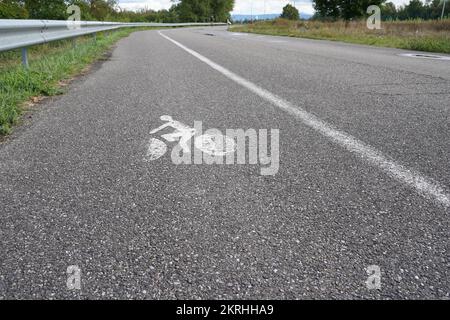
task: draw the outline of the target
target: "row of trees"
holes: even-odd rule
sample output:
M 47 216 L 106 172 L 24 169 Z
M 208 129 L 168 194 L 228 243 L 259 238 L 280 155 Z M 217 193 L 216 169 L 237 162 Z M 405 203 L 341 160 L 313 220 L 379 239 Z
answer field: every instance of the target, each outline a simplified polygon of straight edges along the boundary
M 174 3 L 169 10 L 156 11 L 147 9 L 136 12 L 121 10 L 118 6 L 117 0 L 0 0 L 0 18 L 7 19 L 51 19 L 60 20 L 67 19 L 68 15 L 66 11 L 67 6 L 74 4 L 80 6 L 82 20 L 99 20 L 141 22 L 194 22 L 225 21 L 229 17 L 234 5 L 234 0 L 170 0 Z M 392 2 L 384 0 L 313 0 L 313 5 L 316 11 L 314 18 L 321 19 L 357 19 L 367 15 L 366 10 L 371 4 L 380 6 L 383 19 L 401 20 L 421 18 L 426 19 L 436 19 L 440 17 L 442 10 L 443 0 L 412 0 L 406 5 L 397 8 Z M 283 17 L 296 19 L 296 9 L 288 4 L 283 10 Z M 450 0 L 445 13 L 446 17 L 450 11 Z
M 182 0 L 175 5 L 174 10 L 178 15 L 180 21 L 200 22 L 215 21 L 225 21 L 230 17 L 230 13 L 234 6 L 234 0 Z
M 424 19 L 436 19 L 440 17 L 442 12 L 443 2 L 444 0 L 425 0 L 425 2 L 418 0 L 410 0 L 410 2 L 404 6 L 396 7 L 394 3 L 383 0 L 313 0 L 313 5 L 316 11 L 314 18 L 323 19 L 343 19 L 347 20 L 360 18 L 367 15 L 366 10 L 371 5 L 378 5 L 381 9 L 383 19 L 390 20 L 400 20 L 415 19 L 419 18 Z M 450 9 L 450 2 L 445 11 L 447 16 Z
M 66 11 L 68 6 L 73 4 L 80 7 L 82 20 L 119 21 L 142 22 L 195 22 L 226 21 L 229 17 L 234 5 L 234 0 L 170 0 L 174 3 L 169 10 L 164 10 L 156 11 L 147 9 L 136 12 L 121 10 L 118 6 L 117 0 L 0 0 L 0 19 L 47 19 L 62 20 L 67 19 L 69 15 Z
M 382 13 L 385 19 L 399 20 L 414 19 L 419 18 L 427 20 L 432 19 L 437 19 L 441 17 L 443 6 L 443 0 L 427 0 L 423 2 L 419 0 L 410 0 L 409 4 L 398 8 L 396 8 L 394 4 L 390 2 L 386 3 L 383 8 Z M 444 16 L 448 17 L 450 10 L 450 2 L 448 2 L 444 12 Z
M 67 19 L 69 15 L 66 11 L 68 6 L 74 4 L 80 6 L 82 17 L 85 20 L 104 20 L 113 16 L 118 12 L 116 10 L 117 0 L 0 0 L 0 18 L 7 19 L 41 19 L 62 20 Z
M 313 5 L 316 11 L 315 18 L 347 19 L 346 20 L 362 17 L 366 15 L 367 8 L 371 5 L 376 5 L 380 6 L 386 0 L 313 0 Z

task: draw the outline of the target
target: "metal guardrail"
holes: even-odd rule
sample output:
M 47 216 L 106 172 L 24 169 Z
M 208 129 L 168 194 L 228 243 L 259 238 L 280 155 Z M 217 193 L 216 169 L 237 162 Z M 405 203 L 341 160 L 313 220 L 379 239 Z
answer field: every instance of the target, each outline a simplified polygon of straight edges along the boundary
M 47 20 L 26 20 L 0 19 L 0 52 L 5 51 L 22 48 L 22 61 L 25 66 L 28 66 L 28 58 L 27 47 L 59 40 L 75 38 L 81 36 L 106 31 L 127 27 L 166 27 L 199 26 L 224 25 L 227 23 L 131 23 L 109 22 L 87 21 L 69 21 Z

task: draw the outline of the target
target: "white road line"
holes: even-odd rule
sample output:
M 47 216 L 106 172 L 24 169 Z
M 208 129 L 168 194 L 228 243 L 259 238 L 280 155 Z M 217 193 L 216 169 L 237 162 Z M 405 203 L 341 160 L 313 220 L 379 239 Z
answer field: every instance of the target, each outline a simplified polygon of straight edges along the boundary
M 345 148 L 349 151 L 358 155 L 371 164 L 382 169 L 388 174 L 402 183 L 415 189 L 418 193 L 427 198 L 435 201 L 446 207 L 450 207 L 450 196 L 444 188 L 439 183 L 387 158 L 381 152 L 350 135 L 337 129 L 314 115 L 309 113 L 301 108 L 293 105 L 274 94 L 245 79 L 212 61 L 193 50 L 174 40 L 159 31 L 158 31 L 161 36 L 165 38 L 222 74 L 237 83 L 278 107 L 295 116 L 308 126 L 314 129 L 334 142 Z

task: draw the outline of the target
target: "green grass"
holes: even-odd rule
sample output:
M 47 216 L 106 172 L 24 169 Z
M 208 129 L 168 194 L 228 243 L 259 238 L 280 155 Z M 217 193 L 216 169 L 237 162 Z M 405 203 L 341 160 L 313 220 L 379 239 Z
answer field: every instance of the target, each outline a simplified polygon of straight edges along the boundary
M 351 43 L 415 50 L 442 53 L 450 53 L 450 20 L 428 21 L 415 20 L 409 21 L 398 21 L 382 22 L 382 30 L 369 30 L 366 26 L 366 21 L 355 21 L 349 22 L 341 21 L 331 22 L 309 21 L 291 21 L 280 19 L 271 21 L 264 21 L 243 25 L 238 25 L 230 27 L 230 31 L 295 37 L 326 40 L 341 41 Z
M 150 29 L 148 28 L 131 28 L 114 31 L 111 35 L 103 34 L 98 34 L 96 41 L 90 36 L 78 38 L 76 47 L 74 48 L 71 40 L 60 41 L 30 48 L 29 57 L 30 66 L 28 70 L 22 67 L 20 50 L 0 53 L 0 136 L 10 133 L 14 124 L 18 122 L 20 116 L 26 109 L 26 103 L 35 97 L 44 96 L 52 96 L 64 93 L 62 82 L 69 80 L 95 61 L 100 60 L 112 45 L 120 39 L 127 36 L 132 32 Z

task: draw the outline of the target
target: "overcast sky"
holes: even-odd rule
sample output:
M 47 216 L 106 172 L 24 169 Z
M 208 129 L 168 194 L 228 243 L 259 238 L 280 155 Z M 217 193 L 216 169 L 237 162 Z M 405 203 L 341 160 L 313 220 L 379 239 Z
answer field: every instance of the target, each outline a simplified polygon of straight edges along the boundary
M 250 14 L 253 10 L 253 14 L 274 13 L 281 13 L 283 6 L 288 3 L 292 3 L 295 1 L 279 0 L 235 0 L 235 6 L 232 14 Z M 155 10 L 168 9 L 172 4 L 170 0 L 119 0 L 119 4 L 121 8 L 126 9 L 134 10 L 136 9 L 147 8 Z M 307 13 L 313 13 L 313 9 L 311 0 L 297 0 L 295 3 L 300 12 Z M 410 0 L 390 0 L 398 5 L 401 4 L 408 3 Z

